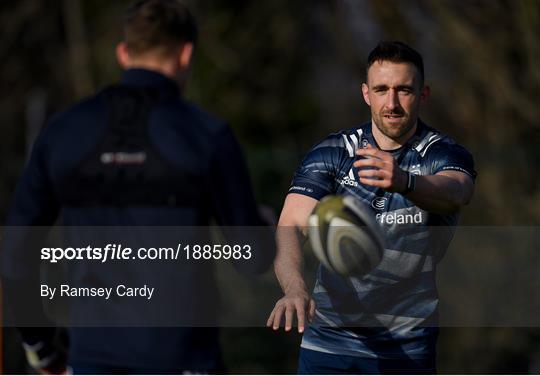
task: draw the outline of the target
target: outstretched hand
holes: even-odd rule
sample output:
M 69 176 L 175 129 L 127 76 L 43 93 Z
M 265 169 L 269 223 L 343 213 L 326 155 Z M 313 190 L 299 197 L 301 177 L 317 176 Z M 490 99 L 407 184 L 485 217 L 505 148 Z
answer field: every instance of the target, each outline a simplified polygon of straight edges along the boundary
M 281 324 L 283 316 L 285 317 L 285 331 L 290 331 L 293 325 L 293 321 L 295 316 L 298 324 L 298 333 L 304 333 L 306 322 L 312 322 L 315 314 L 315 302 L 305 290 L 295 290 L 285 294 L 285 296 L 277 301 L 267 321 L 266 326 L 278 330 Z

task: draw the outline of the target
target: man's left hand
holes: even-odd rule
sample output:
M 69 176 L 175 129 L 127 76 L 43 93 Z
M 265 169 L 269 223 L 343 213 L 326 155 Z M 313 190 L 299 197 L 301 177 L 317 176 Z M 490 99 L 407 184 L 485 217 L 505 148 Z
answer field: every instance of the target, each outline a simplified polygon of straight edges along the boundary
M 400 168 L 392 154 L 378 149 L 370 145 L 365 148 L 359 149 L 355 153 L 362 158 L 354 162 L 354 167 L 361 169 L 358 172 L 359 179 L 362 184 L 379 187 L 390 192 L 401 192 L 405 191 L 407 183 L 407 173 Z

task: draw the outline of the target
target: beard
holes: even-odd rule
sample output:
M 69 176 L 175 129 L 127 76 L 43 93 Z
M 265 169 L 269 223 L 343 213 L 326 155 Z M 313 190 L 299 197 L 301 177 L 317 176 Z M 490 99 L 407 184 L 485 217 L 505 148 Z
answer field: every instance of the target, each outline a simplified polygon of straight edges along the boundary
M 378 115 L 373 114 L 373 121 L 380 132 L 385 136 L 396 141 L 401 141 L 401 138 L 405 136 L 415 126 L 417 117 L 407 113 L 402 109 L 396 109 L 392 111 L 386 111 L 376 114 Z

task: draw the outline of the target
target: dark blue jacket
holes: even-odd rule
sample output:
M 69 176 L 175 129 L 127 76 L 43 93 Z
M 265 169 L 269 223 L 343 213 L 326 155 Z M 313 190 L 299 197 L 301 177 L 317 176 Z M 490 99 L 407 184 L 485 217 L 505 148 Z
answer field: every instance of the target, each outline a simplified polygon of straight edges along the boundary
M 258 226 L 263 224 L 258 214 L 247 170 L 240 147 L 229 127 L 223 122 L 181 98 L 179 90 L 173 81 L 156 72 L 140 69 L 132 69 L 125 72 L 120 85 L 105 90 L 77 104 L 53 118 L 37 139 L 30 160 L 16 189 L 7 223 L 2 260 L 2 274 L 8 281 L 7 286 L 16 286 L 40 273 L 20 255 L 29 250 L 22 245 L 26 240 L 23 231 L 9 231 L 20 226 L 51 226 L 58 218 L 63 226 L 208 226 L 214 218 L 222 226 Z M 216 370 L 219 364 L 218 328 L 172 328 L 71 328 L 70 364 L 99 365 L 158 370 Z M 261 250 L 245 268 L 247 273 L 263 272 L 274 258 L 272 241 L 265 250 Z M 211 282 L 205 291 L 198 291 L 195 285 L 183 290 L 186 310 L 191 303 L 212 288 Z M 134 118 L 128 116 L 140 110 L 141 103 L 148 106 L 141 119 L 135 119 L 135 125 L 130 125 Z M 121 95 L 126 92 L 149 97 L 141 102 Z M 25 330 L 26 336 L 39 336 L 39 331 Z M 78 269 L 78 278 L 91 272 Z M 126 126 L 139 127 L 137 131 L 122 129 Z M 126 152 L 110 152 L 115 147 Z

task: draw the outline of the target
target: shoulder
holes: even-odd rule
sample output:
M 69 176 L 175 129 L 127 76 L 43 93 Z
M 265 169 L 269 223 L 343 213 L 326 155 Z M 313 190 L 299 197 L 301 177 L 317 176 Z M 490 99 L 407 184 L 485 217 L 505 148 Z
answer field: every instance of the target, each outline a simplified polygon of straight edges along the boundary
M 461 154 L 466 155 L 470 155 L 470 152 L 463 146 L 458 143 L 451 137 L 436 129 L 426 125 L 424 125 L 424 130 L 422 133 L 422 137 L 417 141 L 417 145 L 413 148 L 420 154 L 421 157 L 426 158 L 440 157 L 446 155 Z
M 305 155 L 300 166 L 300 170 L 310 169 L 316 166 L 318 170 L 333 171 L 349 168 L 355 157 L 355 150 L 361 147 L 363 138 L 364 130 L 364 126 L 362 125 L 332 133 L 316 143 Z
M 458 143 L 451 137 L 433 128 L 426 126 L 424 132 L 423 137 L 415 148 L 416 152 L 418 152 L 420 156 L 430 168 L 431 173 L 435 174 L 440 171 L 447 170 L 452 170 L 464 172 L 475 178 L 476 174 L 474 167 L 474 160 L 472 154 L 463 146 Z
M 74 136 L 78 139 L 89 135 L 99 130 L 101 124 L 104 124 L 106 119 L 103 101 L 100 93 L 83 99 L 77 102 L 66 109 L 56 113 L 50 118 L 40 133 L 40 139 L 43 141 L 50 141 L 67 137 Z
M 101 92 L 89 97 L 85 98 L 73 104 L 68 108 L 57 113 L 51 118 L 50 123 L 52 126 L 53 124 L 78 123 L 82 120 L 88 119 L 92 120 L 100 116 L 104 109 L 104 104 Z
M 361 147 L 367 128 L 369 124 L 368 123 L 332 133 L 314 145 L 311 150 L 312 152 L 316 150 L 326 153 L 343 153 L 351 157 L 355 157 L 355 150 Z
M 172 111 L 174 114 L 174 118 L 184 125 L 188 123 L 193 127 L 204 133 L 217 134 L 227 131 L 229 128 L 226 122 L 199 106 L 191 102 L 184 99 L 179 99 L 170 105 L 165 105 L 159 110 Z

